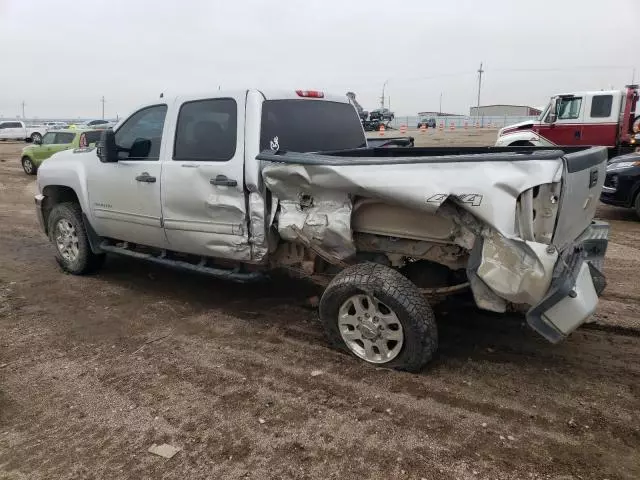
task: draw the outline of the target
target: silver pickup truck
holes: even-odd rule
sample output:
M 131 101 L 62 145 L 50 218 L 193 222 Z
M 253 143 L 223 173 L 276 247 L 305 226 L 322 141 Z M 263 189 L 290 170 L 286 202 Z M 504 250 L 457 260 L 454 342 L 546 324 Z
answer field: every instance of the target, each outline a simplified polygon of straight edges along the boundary
M 242 282 L 266 279 L 270 271 L 282 270 L 325 287 L 318 310 L 330 343 L 372 364 L 414 371 L 424 367 L 437 349 L 438 335 L 430 298 L 470 290 L 479 308 L 502 313 L 512 306 L 525 310 L 529 326 L 553 343 L 559 341 L 592 316 L 605 281 L 601 271 L 607 245 L 608 225 L 592 221 L 604 179 L 607 154 L 604 148 L 543 149 L 535 148 L 369 148 L 357 113 L 346 97 L 333 97 L 317 91 L 276 92 L 243 90 L 161 100 L 139 109 L 103 135 L 98 147 L 63 151 L 45 161 L 38 172 L 37 212 L 43 228 L 54 246 L 58 263 L 71 274 L 85 274 L 98 269 L 109 252 Z

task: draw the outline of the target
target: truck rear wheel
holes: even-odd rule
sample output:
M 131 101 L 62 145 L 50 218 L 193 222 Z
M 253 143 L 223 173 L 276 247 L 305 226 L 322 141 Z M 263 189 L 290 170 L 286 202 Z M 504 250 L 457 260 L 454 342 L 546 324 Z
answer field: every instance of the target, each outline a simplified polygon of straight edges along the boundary
M 34 143 L 38 142 L 42 140 L 42 136 L 40 133 L 36 132 L 34 132 L 30 137 L 31 142 Z
M 81 208 L 77 203 L 67 202 L 55 205 L 49 215 L 47 224 L 50 239 L 56 249 L 56 260 L 63 270 L 72 274 L 79 275 L 95 272 L 103 265 L 105 254 L 94 254 L 91 249 L 83 222 Z
M 433 312 L 420 290 L 409 280 L 394 269 L 374 263 L 363 263 L 348 267 L 339 273 L 331 282 L 325 291 L 320 302 L 319 313 L 328 339 L 334 347 L 351 353 L 369 363 L 406 371 L 418 371 L 426 365 L 437 350 L 438 340 L 437 328 Z

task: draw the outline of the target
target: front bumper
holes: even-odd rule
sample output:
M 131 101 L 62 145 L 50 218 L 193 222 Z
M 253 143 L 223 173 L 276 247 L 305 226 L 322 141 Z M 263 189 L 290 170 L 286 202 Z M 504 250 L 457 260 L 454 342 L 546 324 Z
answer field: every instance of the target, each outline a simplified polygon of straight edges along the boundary
M 569 249 L 565 250 L 559 258 L 555 268 L 552 283 L 545 297 L 527 312 L 527 321 L 530 326 L 552 343 L 557 343 L 590 318 L 596 310 L 599 295 L 605 287 L 605 281 L 602 269 L 608 243 L 609 225 L 603 222 L 593 222 Z
M 47 230 L 44 219 L 43 205 L 45 197 L 41 194 L 37 194 L 34 198 L 36 207 L 36 213 L 41 230 L 47 235 Z

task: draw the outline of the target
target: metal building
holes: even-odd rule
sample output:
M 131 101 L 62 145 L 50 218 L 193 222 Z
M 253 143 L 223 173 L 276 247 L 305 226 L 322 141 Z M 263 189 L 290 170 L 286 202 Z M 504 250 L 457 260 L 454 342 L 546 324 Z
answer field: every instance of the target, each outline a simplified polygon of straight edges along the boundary
M 522 105 L 504 105 L 498 104 L 496 105 L 488 105 L 477 107 L 470 107 L 470 117 L 495 116 L 540 116 L 541 110 L 533 107 Z

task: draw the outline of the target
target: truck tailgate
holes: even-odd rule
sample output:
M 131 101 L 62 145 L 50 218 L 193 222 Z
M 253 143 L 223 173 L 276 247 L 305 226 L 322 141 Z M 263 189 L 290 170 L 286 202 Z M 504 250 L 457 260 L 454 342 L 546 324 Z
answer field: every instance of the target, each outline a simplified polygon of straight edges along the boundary
M 600 193 L 604 182 L 607 159 L 607 150 L 604 146 L 600 148 L 593 148 L 565 155 L 564 160 L 564 170 L 562 182 L 562 190 L 556 227 L 552 243 L 561 251 L 568 245 L 575 241 L 590 224 L 594 216 L 599 200 Z

